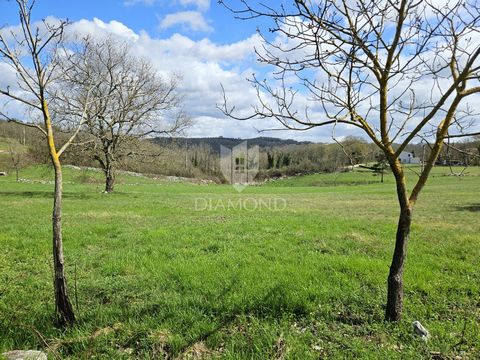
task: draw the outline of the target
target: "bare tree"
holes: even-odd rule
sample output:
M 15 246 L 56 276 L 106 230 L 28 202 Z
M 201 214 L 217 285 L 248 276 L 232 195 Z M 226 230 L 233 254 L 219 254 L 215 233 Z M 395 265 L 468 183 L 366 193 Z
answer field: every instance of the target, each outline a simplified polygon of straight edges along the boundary
M 446 2 L 444 6 L 437 6 L 435 1 L 401 0 L 295 0 L 292 4 L 254 5 L 248 0 L 242 0 L 234 7 L 221 0 L 240 19 L 266 18 L 271 20 L 273 36 L 263 35 L 263 46 L 256 51 L 260 62 L 275 67 L 274 77 L 270 81 L 253 78 L 251 82 L 258 92 L 258 103 L 250 114 L 238 113 L 225 101 L 221 108 L 225 114 L 238 119 L 274 118 L 286 129 L 305 130 L 326 125 L 339 126 L 343 125 L 363 131 L 383 152 L 395 177 L 400 210 L 394 251 L 388 279 L 386 320 L 397 321 L 401 316 L 403 300 L 403 272 L 414 207 L 447 137 L 471 135 L 465 125 L 478 126 L 478 121 L 466 104 L 467 99 L 480 92 L 479 79 L 480 72 L 479 3 L 473 0 Z M 404 169 L 398 158 L 405 147 L 423 138 L 431 144 L 431 151 L 417 180 L 408 188 Z M 298 102 L 310 104 L 305 107 L 298 106 Z
M 19 182 L 19 172 L 21 168 L 27 166 L 28 162 L 28 154 L 26 150 L 25 146 L 22 145 L 17 141 L 13 139 L 9 139 L 8 144 L 8 151 L 10 156 L 11 164 L 16 174 L 16 181 Z
M 67 24 L 64 20 L 54 23 L 43 22 L 39 23 L 32 23 L 31 15 L 34 2 L 26 0 L 16 0 L 19 12 L 20 26 L 16 27 L 4 28 L 0 30 L 0 59 L 9 66 L 16 75 L 18 88 L 13 91 L 9 85 L 0 89 L 0 96 L 17 104 L 18 108 L 23 107 L 32 118 L 20 122 L 4 109 L 0 110 L 0 117 L 38 130 L 45 142 L 55 171 L 54 202 L 52 219 L 53 231 L 53 254 L 55 303 L 59 324 L 64 325 L 75 323 L 75 315 L 67 291 L 67 285 L 65 273 L 65 263 L 63 251 L 62 224 L 62 196 L 63 188 L 61 156 L 72 143 L 82 124 L 81 118 L 77 128 L 61 146 L 55 142 L 58 141 L 49 108 L 50 100 L 49 92 L 63 75 L 59 69 L 60 58 L 67 56 L 68 51 L 62 51 L 63 47 L 64 30 Z
M 145 60 L 132 55 L 127 44 L 118 42 L 108 37 L 102 40 L 84 39 L 82 49 L 76 52 L 67 65 L 68 79 L 56 102 L 61 119 L 71 119 L 76 124 L 83 113 L 83 105 L 89 90 L 89 85 L 94 79 L 103 78 L 103 83 L 92 91 L 91 96 L 92 100 L 86 109 L 86 120 L 82 133 L 85 141 L 84 147 L 100 165 L 105 175 L 105 193 L 114 191 L 115 170 L 126 157 L 146 158 L 154 155 L 144 151 L 139 140 L 156 135 L 169 135 L 177 133 L 189 125 L 189 120 L 180 107 L 181 100 L 177 90 L 178 78 L 172 77 L 169 81 L 161 78 L 151 64 Z M 69 65 L 74 58 L 74 66 Z

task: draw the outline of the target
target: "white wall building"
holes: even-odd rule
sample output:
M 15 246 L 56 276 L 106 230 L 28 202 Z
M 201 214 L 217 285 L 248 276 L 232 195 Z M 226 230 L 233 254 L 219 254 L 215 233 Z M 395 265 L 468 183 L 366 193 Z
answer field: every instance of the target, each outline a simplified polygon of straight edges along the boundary
M 414 153 L 404 151 L 403 150 L 399 156 L 399 159 L 402 164 L 419 164 L 421 163 L 421 159 L 417 157 L 414 156 Z

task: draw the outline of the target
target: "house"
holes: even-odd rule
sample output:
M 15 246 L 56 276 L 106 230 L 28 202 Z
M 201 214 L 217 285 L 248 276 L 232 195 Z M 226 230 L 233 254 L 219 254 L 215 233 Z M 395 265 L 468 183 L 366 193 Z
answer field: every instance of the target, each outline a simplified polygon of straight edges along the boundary
M 399 156 L 399 160 L 401 164 L 419 164 L 421 163 L 421 159 L 417 157 L 414 156 L 416 155 L 412 152 L 410 152 L 402 151 Z

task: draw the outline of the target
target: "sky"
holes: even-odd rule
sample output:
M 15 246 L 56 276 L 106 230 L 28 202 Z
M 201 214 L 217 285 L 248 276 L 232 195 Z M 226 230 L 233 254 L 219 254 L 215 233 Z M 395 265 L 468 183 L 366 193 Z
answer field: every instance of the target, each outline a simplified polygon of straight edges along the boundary
M 193 120 L 193 125 L 185 134 L 194 137 L 217 136 L 247 138 L 262 136 L 271 136 L 319 141 L 316 135 L 294 132 L 276 131 L 265 133 L 259 133 L 258 129 L 278 127 L 275 123 L 264 121 L 240 122 L 226 117 L 215 107 L 222 102 L 221 84 L 232 99 L 236 99 L 238 107 L 249 107 L 251 102 L 255 101 L 255 94 L 247 80 L 253 72 L 258 71 L 253 48 L 261 43 L 256 31 L 261 24 L 259 19 L 253 22 L 236 20 L 231 12 L 214 0 L 65 0 L 37 0 L 33 13 L 33 20 L 39 20 L 51 17 L 70 20 L 75 31 L 92 35 L 100 33 L 111 33 L 126 41 L 134 43 L 134 51 L 150 60 L 165 77 L 173 74 L 182 76 L 181 90 L 184 95 L 184 108 Z M 0 0 L 0 26 L 14 25 L 18 24 L 18 12 L 14 1 Z
M 178 75 L 182 78 L 180 89 L 184 99 L 183 108 L 193 120 L 193 125 L 184 135 L 194 137 L 225 137 L 248 138 L 259 136 L 269 136 L 319 142 L 332 142 L 332 127 L 320 127 L 305 131 L 276 131 L 258 132 L 265 129 L 280 128 L 279 124 L 269 119 L 245 121 L 238 121 L 227 117 L 216 107 L 223 102 L 222 85 L 230 104 L 245 115 L 257 101 L 256 93 L 247 80 L 252 78 L 252 74 L 257 74 L 260 78 L 272 76 L 272 70 L 257 62 L 254 48 L 261 49 L 262 41 L 257 32 L 259 27 L 266 36 L 275 37 L 268 32 L 270 23 L 259 18 L 247 21 L 235 19 L 234 15 L 215 0 L 36 0 L 32 20 L 51 19 L 67 19 L 71 22 L 70 31 L 76 34 L 95 36 L 109 34 L 131 45 L 132 52 L 149 60 L 163 77 Z M 15 1 L 10 0 L 0 0 L 0 27 L 19 24 Z M 353 127 L 338 126 L 335 130 L 335 137 L 340 140 L 349 135 L 363 135 Z M 307 104 L 317 118 L 323 117 L 319 104 L 312 103 L 306 96 L 300 99 L 299 108 Z M 428 84 L 420 83 L 416 94 L 429 94 L 432 87 Z M 0 79 L 0 86 L 9 76 L 6 72 Z M 0 74 L 3 67 L 0 62 Z M 234 4 L 236 0 L 229 1 Z
M 145 31 L 155 38 L 168 38 L 177 33 L 188 35 L 192 40 L 200 40 L 206 37 L 218 44 L 229 44 L 247 38 L 255 32 L 256 24 L 246 22 L 234 21 L 232 14 L 214 0 L 96 0 L 36 0 L 34 12 L 34 18 L 41 19 L 50 16 L 69 20 L 73 22 L 84 19 L 89 20 L 96 18 L 108 23 L 112 21 L 119 22 L 137 33 Z M 1 7 L 0 18 L 1 25 L 18 23 L 18 17 L 15 3 L 11 0 L 0 0 Z

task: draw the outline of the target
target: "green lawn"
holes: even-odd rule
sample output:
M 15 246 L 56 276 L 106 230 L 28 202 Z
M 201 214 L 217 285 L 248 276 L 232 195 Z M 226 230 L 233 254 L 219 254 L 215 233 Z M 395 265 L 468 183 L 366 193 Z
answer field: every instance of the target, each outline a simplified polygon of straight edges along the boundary
M 21 172 L 21 177 L 36 180 L 31 183 L 15 183 L 13 177 L 0 178 L 0 352 L 19 348 L 44 349 L 53 357 L 71 359 L 160 359 L 167 355 L 171 358 L 276 359 L 360 358 L 369 359 L 474 358 L 480 358 L 480 169 L 469 169 L 466 177 L 448 176 L 449 168 L 437 168 L 420 199 L 415 212 L 405 276 L 405 304 L 403 321 L 395 325 L 383 322 L 387 274 L 393 248 L 397 211 L 393 180 L 388 174 L 383 185 L 371 173 L 313 175 L 281 180 L 248 188 L 239 195 L 231 186 L 171 183 L 145 178 L 121 176 L 115 194 L 101 194 L 101 174 L 65 169 L 64 240 L 70 295 L 77 308 L 78 324 L 69 330 L 56 329 L 52 324 L 51 223 L 52 185 L 39 180 L 51 179 L 51 169 L 32 168 Z M 412 320 L 420 320 L 433 335 L 427 344 L 411 334 Z M 415 172 L 409 171 L 411 181 Z

